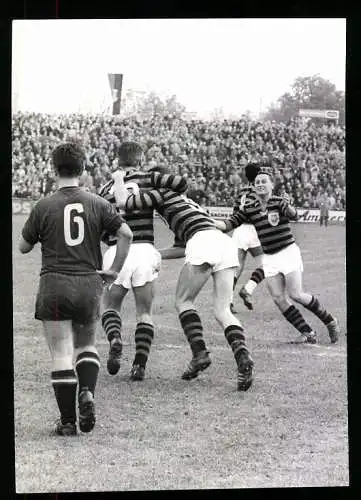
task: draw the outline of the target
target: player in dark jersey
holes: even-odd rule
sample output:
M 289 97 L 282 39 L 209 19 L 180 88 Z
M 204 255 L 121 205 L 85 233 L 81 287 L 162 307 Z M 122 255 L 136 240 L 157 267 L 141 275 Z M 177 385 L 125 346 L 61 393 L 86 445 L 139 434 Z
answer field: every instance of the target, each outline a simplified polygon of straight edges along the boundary
M 248 390 L 252 383 L 253 362 L 245 342 L 244 330 L 240 323 L 230 310 L 234 272 L 238 264 L 237 251 L 232 239 L 217 230 L 214 222 L 205 210 L 184 195 L 163 188 L 146 191 L 142 190 L 137 194 L 129 195 L 124 184 L 120 191 L 121 179 L 118 185 L 119 191 L 117 197 L 119 206 L 123 206 L 126 212 L 151 208 L 156 209 L 180 241 L 185 243 L 185 261 L 178 280 L 176 291 L 176 307 L 183 330 L 192 350 L 192 359 L 182 376 L 183 379 L 189 380 L 198 376 L 199 372 L 207 368 L 211 362 L 204 339 L 201 320 L 195 308 L 194 302 L 199 293 L 211 275 L 213 279 L 215 317 L 222 327 L 226 338 L 233 351 L 238 370 L 238 390 L 244 391 Z
M 132 289 L 135 298 L 136 312 L 136 318 L 135 343 L 136 351 L 130 374 L 131 380 L 138 381 L 143 380 L 152 342 L 154 337 L 154 326 L 152 318 L 152 308 L 155 291 L 154 281 L 158 276 L 161 265 L 161 256 L 154 244 L 154 211 L 151 207 L 143 210 L 122 214 L 133 233 L 133 240 L 129 253 L 122 270 L 110 288 L 105 290 L 103 299 L 104 309 L 102 316 L 102 324 L 109 342 L 108 371 L 112 376 L 119 371 L 122 351 L 121 324 L 121 318 L 120 313 L 123 301 L 129 290 Z M 138 143 L 129 141 L 122 144 L 118 152 L 119 167 L 124 170 L 120 174 L 124 177 L 126 188 L 131 192 L 138 192 L 139 188 L 150 189 L 157 187 L 169 187 L 182 192 L 187 189 L 187 183 L 184 178 L 157 171 L 139 171 L 142 165 L 143 151 Z M 113 173 L 113 178 L 100 191 L 100 195 L 104 197 L 114 205 L 116 205 L 114 190 L 116 186 L 116 175 L 120 171 Z M 114 257 L 114 248 L 112 239 L 106 236 L 104 241 L 110 246 L 104 255 L 103 267 L 107 268 L 111 263 Z
M 46 338 L 52 358 L 52 368 L 51 379 L 60 412 L 60 418 L 55 432 L 60 435 L 73 435 L 77 433 L 76 419 L 76 392 L 78 383 L 79 425 L 82 432 L 90 432 L 95 423 L 94 394 L 100 363 L 95 343 L 95 330 L 99 312 L 100 300 L 104 281 L 109 282 L 113 281 L 124 264 L 130 245 L 132 236 L 130 229 L 109 203 L 98 196 L 87 192 L 79 187 L 79 178 L 82 172 L 85 155 L 79 144 L 69 142 L 59 145 L 52 153 L 53 166 L 58 177 L 58 189 L 55 193 L 40 200 L 33 208 L 23 228 L 19 248 L 22 253 L 29 253 L 37 242 L 41 243 L 42 263 L 35 309 L 35 318 L 42 321 Z M 104 230 L 117 236 L 116 254 L 112 266 L 108 271 L 101 270 L 102 260 L 100 245 L 101 238 Z M 74 372 L 73 365 L 73 354 L 76 358 Z
M 263 268 L 269 290 L 275 303 L 288 321 L 300 332 L 300 336 L 296 339 L 294 343 L 317 343 L 316 334 L 306 322 L 298 309 L 290 302 L 289 297 L 316 315 L 326 326 L 332 343 L 338 342 L 339 334 L 339 329 L 337 320 L 321 306 L 317 298 L 310 294 L 303 291 L 302 282 L 303 263 L 300 250 L 291 231 L 289 220 L 297 218 L 297 211 L 285 199 L 272 195 L 273 187 L 272 177 L 269 171 L 261 172 L 255 178 L 255 189 L 259 199 L 250 204 L 246 205 L 226 221 L 216 221 L 218 227 L 224 231 L 228 231 L 244 223 L 253 223 L 255 227 L 264 252 L 263 263 Z
M 252 295 L 258 284 L 262 282 L 264 278 L 264 274 L 262 266 L 262 260 L 263 250 L 258 238 L 256 230 L 252 224 L 243 224 L 234 230 L 232 237 L 238 249 L 239 266 L 235 274 L 234 283 L 234 290 L 243 271 L 247 254 L 249 252 L 258 264 L 256 269 L 253 272 L 249 280 L 239 291 L 239 295 L 248 309 L 253 310 Z M 261 168 L 259 164 L 255 163 L 249 163 L 245 169 L 245 174 L 249 184 L 241 190 L 240 194 L 234 205 L 233 213 L 237 213 L 246 203 L 251 203 L 257 199 L 257 195 L 254 189 L 254 181 Z M 233 304 L 231 304 L 231 309 L 235 312 Z

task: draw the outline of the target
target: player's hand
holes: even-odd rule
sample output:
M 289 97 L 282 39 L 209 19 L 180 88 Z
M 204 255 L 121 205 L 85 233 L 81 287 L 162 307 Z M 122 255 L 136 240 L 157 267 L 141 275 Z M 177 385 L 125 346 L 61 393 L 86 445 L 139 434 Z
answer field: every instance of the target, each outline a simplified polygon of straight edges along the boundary
M 290 203 L 290 197 L 288 193 L 283 193 L 281 196 L 282 199 L 288 203 Z
M 114 282 L 118 275 L 119 274 L 110 269 L 106 269 L 108 270 L 98 270 L 96 271 L 102 278 L 105 283 L 110 284 Z
M 112 177 L 113 181 L 116 182 L 122 181 L 125 175 L 125 172 L 122 170 L 115 170 L 117 171 L 113 172 Z

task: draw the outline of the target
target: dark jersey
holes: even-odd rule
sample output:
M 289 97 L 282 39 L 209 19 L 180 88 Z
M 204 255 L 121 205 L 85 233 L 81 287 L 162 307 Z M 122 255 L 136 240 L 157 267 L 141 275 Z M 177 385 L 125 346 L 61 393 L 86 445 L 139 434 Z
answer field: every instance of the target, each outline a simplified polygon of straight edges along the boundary
M 42 252 L 42 265 L 40 274 L 51 272 L 80 275 L 91 274 L 95 273 L 96 269 L 101 269 L 102 259 L 100 244 L 101 238 L 104 231 L 114 234 L 120 227 L 124 221 L 114 209 L 110 203 L 98 196 L 87 192 L 78 187 L 63 187 L 50 196 L 41 199 L 34 207 L 22 231 L 23 238 L 29 243 L 33 245 L 40 241 Z
M 237 199 L 234 203 L 233 210 L 233 214 L 237 213 L 237 212 L 245 206 L 245 204 L 252 203 L 256 202 L 259 198 L 254 189 L 253 185 L 249 184 L 251 185 L 245 186 L 247 187 L 242 188 Z
M 127 189 L 131 192 L 138 193 L 140 189 L 168 188 L 180 192 L 186 191 L 187 187 L 187 182 L 184 177 L 167 174 L 162 174 L 158 172 L 134 172 L 124 176 L 124 182 Z M 154 244 L 154 212 L 153 208 L 146 208 L 143 210 L 136 210 L 130 213 L 125 213 L 121 212 L 123 216 L 133 233 L 133 243 L 149 243 Z M 115 205 L 116 202 L 113 191 L 113 187 L 114 181 L 112 180 L 103 186 L 99 193 L 100 195 Z M 105 235 L 104 243 L 111 245 L 116 243 L 116 239 Z
M 230 217 L 226 222 L 227 229 L 233 229 L 239 226 L 243 223 L 250 223 L 254 225 L 264 252 L 267 254 L 274 254 L 295 242 L 295 240 L 292 234 L 289 223 L 289 218 L 286 214 L 288 203 L 280 197 L 272 196 L 267 203 L 266 209 L 263 213 L 259 200 L 251 204 L 246 204 Z
M 125 207 L 126 211 L 140 210 L 148 208 L 156 209 L 161 216 L 167 223 L 170 228 L 174 233 L 178 241 L 184 244 L 196 233 L 203 230 L 216 229 L 215 223 L 204 209 L 183 194 L 178 193 L 167 189 L 155 189 L 147 191 L 142 190 L 137 194 L 130 195 L 127 200 Z

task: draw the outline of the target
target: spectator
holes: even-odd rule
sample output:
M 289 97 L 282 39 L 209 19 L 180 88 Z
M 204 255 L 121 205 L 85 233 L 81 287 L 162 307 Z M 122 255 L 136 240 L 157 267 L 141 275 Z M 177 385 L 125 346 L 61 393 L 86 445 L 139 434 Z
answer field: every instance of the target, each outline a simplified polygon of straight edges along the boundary
M 116 150 L 120 143 L 127 139 L 139 140 L 143 145 L 148 167 L 167 163 L 173 172 L 195 180 L 193 187 L 196 199 L 217 206 L 232 205 L 238 191 L 246 182 L 242 172 L 247 161 L 256 160 L 262 162 L 270 161 L 275 170 L 275 181 L 281 192 L 287 192 L 297 206 L 315 207 L 323 190 L 327 190 L 327 195 L 334 208 L 345 207 L 345 128 L 329 124 L 320 125 L 296 119 L 287 124 L 272 122 L 259 122 L 246 119 L 204 122 L 200 120 L 185 121 L 171 116 L 155 116 L 150 118 L 132 117 L 122 119 L 113 116 L 72 114 L 55 116 L 31 113 L 17 113 L 12 116 L 13 155 L 12 160 L 13 196 L 39 198 L 54 190 L 54 180 L 50 160 L 51 151 L 58 142 L 75 135 L 81 137 L 87 154 L 83 183 L 88 189 L 96 191 L 110 176 L 109 171 L 117 168 Z

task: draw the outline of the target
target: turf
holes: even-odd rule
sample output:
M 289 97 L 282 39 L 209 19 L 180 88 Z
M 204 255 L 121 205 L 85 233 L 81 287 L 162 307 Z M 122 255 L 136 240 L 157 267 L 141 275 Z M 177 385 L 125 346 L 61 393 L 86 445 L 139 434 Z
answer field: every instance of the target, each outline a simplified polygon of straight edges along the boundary
M 183 259 L 163 262 L 154 307 L 155 337 L 144 382 L 129 382 L 129 373 L 134 353 L 134 298 L 127 297 L 123 312 L 124 349 L 121 371 L 113 378 L 106 372 L 107 342 L 99 329 L 97 343 L 102 361 L 96 395 L 97 423 L 92 433 L 71 437 L 52 437 L 51 432 L 58 413 L 50 382 L 51 362 L 40 323 L 32 319 L 40 264 L 39 247 L 26 256 L 18 253 L 16 244 L 25 218 L 19 215 L 13 217 L 14 357 L 15 387 L 16 493 L 117 491 L 192 489 L 341 486 L 349 484 L 348 469 L 346 338 L 343 334 L 338 344 L 330 345 L 326 328 L 307 310 L 303 314 L 318 333 L 320 344 L 296 346 L 288 343 L 296 334 L 276 309 L 267 293 L 265 284 L 261 284 L 254 294 L 255 311 L 247 311 L 239 299 L 235 301 L 255 363 L 255 381 L 248 393 L 236 392 L 236 365 L 223 334 L 213 316 L 210 281 L 201 293 L 196 303 L 203 322 L 206 340 L 211 353 L 212 365 L 196 379 L 187 383 L 179 378 L 191 356 L 174 309 L 174 290 Z M 345 230 L 343 226 L 320 227 L 315 224 L 294 224 L 294 231 L 303 254 L 305 289 L 315 294 L 329 310 L 338 317 L 343 333 L 346 326 Z M 157 227 L 157 245 L 164 248 L 172 241 L 170 232 L 160 223 Z M 249 256 L 239 286 L 247 280 L 255 264 Z

